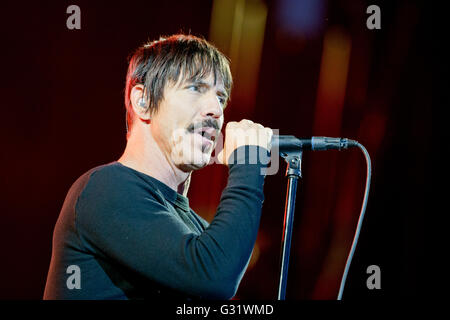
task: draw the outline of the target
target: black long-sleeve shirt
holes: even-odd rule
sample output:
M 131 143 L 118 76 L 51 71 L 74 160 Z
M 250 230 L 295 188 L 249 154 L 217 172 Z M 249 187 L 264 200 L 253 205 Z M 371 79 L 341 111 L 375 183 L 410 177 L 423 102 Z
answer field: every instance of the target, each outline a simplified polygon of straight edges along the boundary
M 256 238 L 264 196 L 263 191 L 264 176 L 261 172 L 262 164 L 249 164 L 247 151 L 245 164 L 230 164 L 228 183 L 222 194 L 219 206 L 211 225 L 190 209 L 188 199 L 154 178 L 116 162 L 94 168 L 82 175 L 70 188 L 57 221 L 53 236 L 52 256 L 43 299 L 141 299 L 145 298 L 228 299 L 234 296 L 247 266 Z M 73 271 L 69 266 L 79 267 L 80 289 L 74 288 L 67 283 Z

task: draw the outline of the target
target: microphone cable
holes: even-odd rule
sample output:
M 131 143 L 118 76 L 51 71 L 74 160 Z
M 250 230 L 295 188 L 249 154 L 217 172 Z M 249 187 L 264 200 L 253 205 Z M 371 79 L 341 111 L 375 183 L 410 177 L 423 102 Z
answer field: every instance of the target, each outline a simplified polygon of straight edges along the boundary
M 343 275 L 341 281 L 337 300 L 342 300 L 343 293 L 345 284 L 350 266 L 351 262 L 353 258 L 356 247 L 361 229 L 368 201 L 368 197 L 370 188 L 371 177 L 372 171 L 372 166 L 370 156 L 368 152 L 364 146 L 360 143 L 358 141 L 350 140 L 352 146 L 356 146 L 363 152 L 366 162 L 366 180 L 364 196 L 362 205 L 354 237 L 352 243 L 350 252 L 347 259 Z

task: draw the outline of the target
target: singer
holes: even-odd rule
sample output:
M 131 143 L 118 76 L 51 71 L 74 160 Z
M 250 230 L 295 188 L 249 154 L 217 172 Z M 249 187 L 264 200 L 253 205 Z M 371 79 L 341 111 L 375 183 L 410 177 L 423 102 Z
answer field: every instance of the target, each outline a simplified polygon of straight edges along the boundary
M 264 196 L 263 191 L 264 176 L 260 173 L 265 164 L 246 161 L 252 152 L 269 154 L 272 130 L 249 120 L 227 123 L 224 146 L 218 157 L 229 169 L 229 177 L 214 218 L 210 224 L 190 209 L 187 195 L 191 173 L 206 166 L 217 143 L 216 139 L 224 123 L 224 109 L 230 97 L 232 81 L 228 59 L 212 45 L 203 39 L 188 35 L 179 34 L 148 43 L 137 49 L 130 58 L 125 89 L 125 104 L 127 115 L 127 144 L 122 156 L 116 161 L 93 168 L 77 179 L 68 192 L 53 233 L 52 255 L 43 299 L 163 299 L 174 298 L 186 300 L 207 299 L 229 299 L 234 296 L 247 266 L 256 239 Z

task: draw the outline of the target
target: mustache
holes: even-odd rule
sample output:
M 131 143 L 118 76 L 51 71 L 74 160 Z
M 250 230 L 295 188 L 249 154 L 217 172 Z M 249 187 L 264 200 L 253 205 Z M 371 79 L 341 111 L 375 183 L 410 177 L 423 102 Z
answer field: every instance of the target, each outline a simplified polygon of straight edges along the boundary
M 187 128 L 187 131 L 193 133 L 196 129 L 200 128 L 209 127 L 213 128 L 217 130 L 221 130 L 217 121 L 212 119 L 206 119 L 200 122 L 190 124 Z

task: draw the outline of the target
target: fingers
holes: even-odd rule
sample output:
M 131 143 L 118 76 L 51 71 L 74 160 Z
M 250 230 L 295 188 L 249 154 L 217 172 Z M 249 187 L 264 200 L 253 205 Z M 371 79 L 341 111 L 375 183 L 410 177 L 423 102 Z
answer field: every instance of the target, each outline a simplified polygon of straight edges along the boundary
M 244 119 L 238 122 L 233 121 L 228 122 L 225 131 L 226 134 L 224 148 L 219 155 L 219 159 L 223 164 L 233 151 L 241 146 L 248 145 L 256 145 L 270 150 L 271 146 L 271 141 L 273 133 L 273 130 L 260 124 L 247 119 Z

